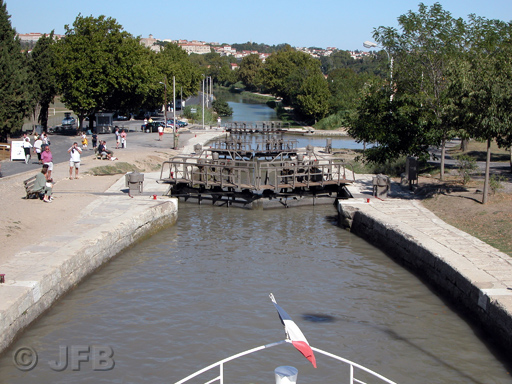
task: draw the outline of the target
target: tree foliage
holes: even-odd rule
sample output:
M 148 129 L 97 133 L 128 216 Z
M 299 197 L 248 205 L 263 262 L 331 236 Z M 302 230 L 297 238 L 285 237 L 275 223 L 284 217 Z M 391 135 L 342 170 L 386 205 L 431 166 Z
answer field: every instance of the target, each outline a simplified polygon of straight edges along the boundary
M 225 100 L 219 99 L 215 99 L 212 104 L 212 107 L 215 112 L 220 116 L 230 116 L 233 114 L 233 110 Z
M 65 37 L 56 44 L 56 69 L 58 82 L 63 102 L 79 116 L 80 124 L 85 116 L 93 116 L 97 111 L 106 110 L 128 109 L 141 103 L 150 90 L 149 84 L 154 83 L 156 72 L 151 68 L 150 51 L 139 44 L 138 40 L 122 29 L 115 19 L 102 16 L 95 18 L 91 16 L 85 17 L 79 15 L 71 27 L 67 24 Z
M 261 77 L 263 85 L 268 91 L 276 96 L 283 98 L 284 103 L 295 107 L 295 111 L 299 116 L 309 120 L 317 120 L 327 115 L 328 109 L 329 91 L 327 83 L 320 69 L 320 62 L 309 55 L 305 53 L 295 51 L 289 47 L 268 57 L 261 73 Z
M 33 80 L 31 76 L 28 64 L 28 58 L 22 54 L 19 40 L 16 36 L 16 31 L 11 27 L 10 16 L 7 12 L 5 1 L 0 0 L 0 98 L 2 101 L 0 105 L 0 137 L 5 139 L 8 135 L 22 129 L 24 118 L 28 116 L 35 105 Z
M 463 52 L 452 66 L 452 76 L 453 80 L 450 92 L 455 101 L 458 120 L 465 125 L 467 131 L 471 137 L 487 141 L 487 155 L 484 187 L 482 203 L 486 203 L 488 198 L 490 179 L 489 173 L 491 144 L 495 140 L 500 147 L 511 148 L 512 142 L 512 24 L 496 20 L 489 20 L 471 15 L 468 30 L 468 49 Z
M 53 46 L 55 43 L 53 32 L 48 35 L 44 35 L 38 40 L 31 53 L 30 67 L 36 86 L 35 93 L 35 97 L 40 107 L 38 120 L 46 132 L 47 127 L 49 107 L 57 94 L 57 87 L 55 73 L 55 53 Z
M 246 87 L 247 91 L 254 91 L 258 89 L 261 85 L 260 76 L 261 69 L 263 68 L 263 64 L 261 60 L 257 54 L 252 54 L 243 58 L 240 64 L 238 72 L 238 79 L 243 82 Z

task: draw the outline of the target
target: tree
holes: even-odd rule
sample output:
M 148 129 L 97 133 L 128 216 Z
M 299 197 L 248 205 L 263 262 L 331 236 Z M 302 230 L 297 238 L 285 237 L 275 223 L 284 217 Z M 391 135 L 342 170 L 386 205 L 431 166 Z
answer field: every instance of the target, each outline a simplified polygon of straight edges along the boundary
M 287 48 L 268 57 L 265 63 L 264 68 L 261 72 L 262 82 L 268 91 L 277 96 L 283 98 L 283 102 L 294 107 L 297 114 L 309 120 L 315 120 L 324 117 L 328 111 L 328 100 L 330 96 L 327 83 L 320 69 L 320 62 L 306 53 L 294 51 L 291 47 Z
M 157 72 L 152 68 L 151 51 L 139 44 L 138 40 L 122 29 L 115 19 L 102 16 L 95 18 L 91 16 L 85 17 L 78 15 L 72 27 L 65 25 L 66 33 L 65 37 L 56 44 L 56 57 L 57 79 L 63 102 L 79 116 L 80 127 L 85 116 L 90 116 L 90 121 L 94 121 L 94 116 L 99 110 L 122 108 L 133 108 L 142 103 L 155 81 Z
M 376 144 L 366 150 L 364 156 L 369 162 L 382 164 L 405 155 L 417 156 L 424 159 L 428 158 L 428 150 L 431 144 L 431 132 L 422 117 L 421 108 L 413 104 L 414 99 L 410 100 L 404 97 L 391 99 L 392 89 L 380 79 L 368 82 L 363 89 L 362 100 L 357 109 L 357 113 L 353 118 L 348 133 L 359 142 L 372 143 Z
M 453 137 L 453 110 L 452 101 L 448 96 L 448 89 L 447 66 L 456 56 L 457 52 L 461 51 L 464 44 L 465 24 L 462 19 L 455 19 L 437 2 L 429 8 L 421 2 L 417 13 L 410 11 L 398 18 L 402 33 L 391 27 L 380 27 L 374 31 L 374 38 L 389 51 L 391 56 L 394 60 L 393 85 L 395 98 L 405 97 L 410 100 L 410 105 L 415 105 L 421 109 L 422 124 L 426 125 L 427 131 L 431 131 L 427 136 L 433 140 L 431 145 L 441 145 L 441 180 L 444 176 L 444 165 L 446 142 Z
M 257 54 L 252 54 L 243 58 L 240 64 L 238 72 L 238 79 L 243 82 L 247 90 L 252 91 L 256 90 L 260 87 L 261 83 L 259 79 L 261 71 L 263 67 L 263 63 Z
M 3 0 L 0 0 L 0 101 L 0 137 L 5 139 L 10 134 L 20 130 L 23 125 L 24 118 L 29 116 L 30 112 L 35 104 L 33 95 L 34 91 L 34 86 L 30 74 L 27 57 L 22 54 L 19 40 L 16 36 L 16 32 L 12 27 L 10 21 L 10 16 L 7 12 L 6 5 Z
M 490 179 L 489 170 L 490 166 L 491 144 L 495 139 L 500 147 L 510 148 L 512 144 L 512 61 L 512 23 L 507 23 L 497 20 L 489 20 L 471 15 L 468 37 L 471 44 L 457 62 L 452 67 L 453 75 L 456 80 L 452 84 L 451 91 L 456 103 L 459 120 L 464 124 L 471 137 L 487 141 L 487 152 L 484 187 L 482 201 L 485 205 L 488 199 Z
M 225 100 L 217 99 L 215 99 L 212 104 L 212 107 L 215 112 L 220 116 L 230 116 L 233 114 L 233 110 Z
M 55 43 L 53 32 L 48 35 L 44 35 L 38 40 L 31 53 L 31 62 L 30 60 L 31 70 L 37 87 L 36 92 L 36 99 L 40 107 L 38 120 L 46 132 L 48 121 L 48 115 L 49 107 L 57 94 L 57 90 L 55 74 L 55 52 L 52 47 Z
M 347 112 L 355 110 L 361 100 L 362 90 L 365 84 L 375 76 L 367 74 L 357 74 L 353 69 L 345 68 L 341 68 L 331 71 L 327 79 L 327 82 L 329 87 L 330 93 L 329 105 L 330 113 L 334 114 L 340 112 Z

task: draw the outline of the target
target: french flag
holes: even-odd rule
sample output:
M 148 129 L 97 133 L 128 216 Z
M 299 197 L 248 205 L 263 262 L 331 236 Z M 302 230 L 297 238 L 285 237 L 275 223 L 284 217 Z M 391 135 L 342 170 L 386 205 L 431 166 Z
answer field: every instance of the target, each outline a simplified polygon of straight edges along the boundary
M 277 303 L 272 293 L 269 294 L 270 298 L 274 304 L 278 312 L 281 321 L 285 329 L 286 337 L 291 341 L 292 345 L 308 359 L 316 369 L 316 360 L 313 352 L 307 340 L 299 328 L 291 318 Z

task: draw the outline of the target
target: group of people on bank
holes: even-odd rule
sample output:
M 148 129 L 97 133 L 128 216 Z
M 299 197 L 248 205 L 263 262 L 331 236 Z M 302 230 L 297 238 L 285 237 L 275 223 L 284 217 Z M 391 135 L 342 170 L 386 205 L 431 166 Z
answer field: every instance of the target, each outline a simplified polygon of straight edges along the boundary
M 31 149 L 38 155 L 38 163 L 42 165 L 42 169 L 36 176 L 34 187 L 32 188 L 33 192 L 39 192 L 40 196 L 44 202 L 49 203 L 53 202 L 53 188 L 54 182 L 52 177 L 53 167 L 53 155 L 50 148 L 50 142 L 47 135 L 44 133 L 40 135 L 36 135 L 34 145 L 30 144 L 30 138 L 25 134 L 23 138 L 23 146 L 25 153 L 25 163 L 29 164 Z M 69 164 L 69 179 L 78 179 L 82 152 L 88 148 L 89 141 L 85 133 L 81 133 L 81 148 L 75 141 L 67 151 L 70 155 Z M 93 149 L 103 156 L 110 160 L 116 160 L 117 158 L 113 157 L 113 151 L 107 148 L 106 140 L 97 140 L 97 134 L 91 136 Z M 126 132 L 123 130 L 120 134 L 116 129 L 116 144 L 121 144 L 123 148 L 126 148 Z

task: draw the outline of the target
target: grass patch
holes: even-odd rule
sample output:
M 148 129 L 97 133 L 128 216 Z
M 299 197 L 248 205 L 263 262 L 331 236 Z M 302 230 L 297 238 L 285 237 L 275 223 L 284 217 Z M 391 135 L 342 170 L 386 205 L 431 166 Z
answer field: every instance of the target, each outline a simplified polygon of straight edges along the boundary
M 128 172 L 141 172 L 137 166 L 130 164 L 126 162 L 112 162 L 112 164 L 92 168 L 89 172 L 86 172 L 95 176 L 104 176 L 109 175 L 124 174 Z

